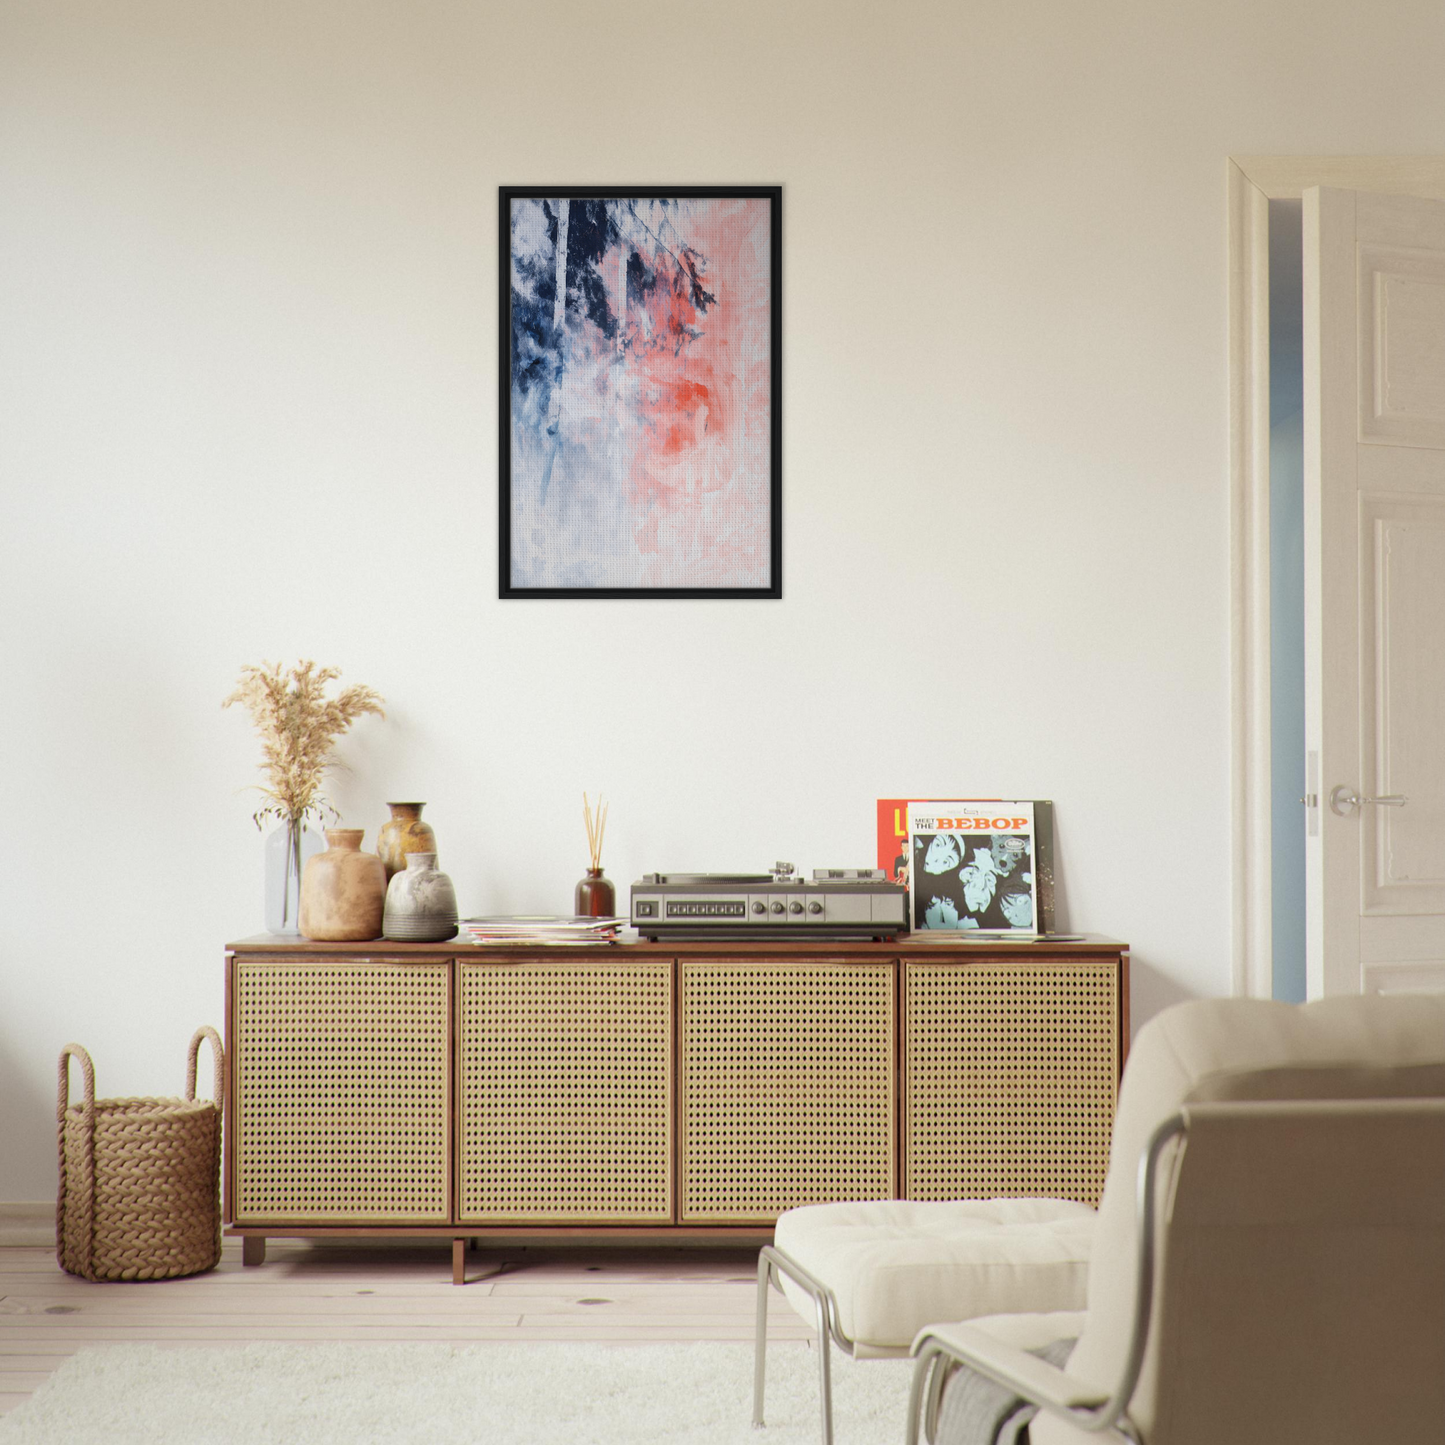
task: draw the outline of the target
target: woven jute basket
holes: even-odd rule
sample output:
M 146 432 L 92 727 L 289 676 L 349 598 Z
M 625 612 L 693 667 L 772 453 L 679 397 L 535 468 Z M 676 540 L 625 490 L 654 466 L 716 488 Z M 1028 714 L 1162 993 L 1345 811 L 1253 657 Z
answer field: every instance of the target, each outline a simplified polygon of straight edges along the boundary
M 92 1059 L 80 1044 L 67 1044 L 60 1053 L 58 1098 L 59 1186 L 57 1205 L 57 1259 L 63 1270 L 93 1280 L 149 1280 L 193 1274 L 212 1268 L 219 1261 L 221 1245 L 219 1174 L 225 1081 L 222 1043 L 214 1028 L 201 1027 L 190 1041 L 185 1096 L 96 1099 Z M 198 1052 L 202 1039 L 211 1041 L 215 1069 L 214 1100 L 195 1098 Z M 84 1086 L 83 1102 L 69 1102 L 69 1059 L 80 1060 Z

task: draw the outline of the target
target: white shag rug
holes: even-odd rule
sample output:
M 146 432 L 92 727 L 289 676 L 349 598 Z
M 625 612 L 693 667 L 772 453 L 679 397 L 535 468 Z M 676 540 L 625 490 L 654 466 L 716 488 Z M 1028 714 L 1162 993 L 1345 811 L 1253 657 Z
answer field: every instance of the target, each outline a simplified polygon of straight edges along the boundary
M 128 1345 L 85 1349 L 66 1362 L 24 1404 L 0 1418 L 0 1445 L 253 1445 L 637 1445 L 818 1445 L 821 1427 L 816 1353 L 796 1341 L 769 1346 L 765 1431 L 751 1430 L 752 1346 L 726 1343 L 623 1345 L 571 1342 L 527 1344 L 256 1344 L 235 1348 Z M 895 1445 L 903 1439 L 911 1361 L 855 1361 L 833 1351 L 835 1445 Z

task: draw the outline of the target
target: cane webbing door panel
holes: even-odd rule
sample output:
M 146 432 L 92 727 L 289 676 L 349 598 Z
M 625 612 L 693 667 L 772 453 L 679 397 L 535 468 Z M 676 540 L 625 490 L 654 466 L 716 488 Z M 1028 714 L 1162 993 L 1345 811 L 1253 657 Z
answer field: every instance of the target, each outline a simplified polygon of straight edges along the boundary
M 672 1220 L 673 1094 L 672 960 L 609 962 L 590 955 L 583 959 L 459 964 L 459 1219 L 479 1223 L 666 1223 Z
M 895 989 L 893 963 L 685 959 L 680 962 L 681 1222 L 685 1223 L 767 1222 L 794 1205 L 836 1200 L 888 1198 L 895 1194 Z
M 906 1196 L 918 1200 L 1031 1196 L 1064 1197 L 1097 1205 L 1106 1174 L 1119 1068 L 1118 964 L 1114 960 L 1022 963 L 906 963 L 905 972 L 904 1150 Z
M 233 1004 L 235 1223 L 286 1221 L 297 1224 L 443 1222 L 449 1218 L 450 966 L 445 963 L 241 959 L 236 962 Z

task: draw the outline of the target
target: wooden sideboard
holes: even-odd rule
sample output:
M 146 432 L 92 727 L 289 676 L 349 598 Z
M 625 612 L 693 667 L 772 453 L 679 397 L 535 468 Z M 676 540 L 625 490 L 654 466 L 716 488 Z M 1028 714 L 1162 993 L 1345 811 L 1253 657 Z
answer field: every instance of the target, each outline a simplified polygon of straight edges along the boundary
M 1042 944 L 926 942 L 905 935 L 895 942 L 633 943 L 583 948 L 492 948 L 463 944 L 320 944 L 262 935 L 227 947 L 225 1217 L 249 1264 L 263 1262 L 266 1236 L 432 1235 L 452 1238 L 455 1279 L 468 1238 L 768 1239 L 776 1214 L 795 1205 L 841 1199 L 1060 1196 L 1096 1203 L 1105 1178 L 1117 1086 L 1128 1042 L 1128 948 L 1105 938 Z

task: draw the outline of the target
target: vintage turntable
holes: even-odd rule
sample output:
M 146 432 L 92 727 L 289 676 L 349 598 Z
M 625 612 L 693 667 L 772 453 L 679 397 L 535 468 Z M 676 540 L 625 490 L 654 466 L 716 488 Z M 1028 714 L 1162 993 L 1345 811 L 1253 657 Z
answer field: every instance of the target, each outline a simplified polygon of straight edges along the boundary
M 779 863 L 768 874 L 647 874 L 632 886 L 630 922 L 649 939 L 779 939 L 805 937 L 891 938 L 907 927 L 907 893 L 905 887 L 888 882 L 881 869 L 818 869 L 810 880 L 795 878 L 793 864 Z

